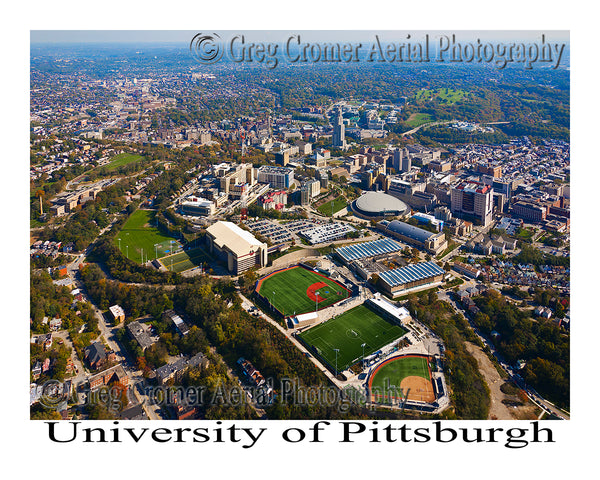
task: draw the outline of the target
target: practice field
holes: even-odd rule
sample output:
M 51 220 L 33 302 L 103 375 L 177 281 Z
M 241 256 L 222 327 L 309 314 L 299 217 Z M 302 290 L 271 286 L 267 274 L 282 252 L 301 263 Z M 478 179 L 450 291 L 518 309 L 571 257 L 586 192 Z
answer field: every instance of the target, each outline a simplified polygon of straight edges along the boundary
M 368 382 L 370 394 L 373 401 L 381 403 L 388 403 L 393 400 L 405 399 L 421 401 L 429 403 L 435 401 L 435 394 L 432 383 L 427 356 L 410 355 L 394 357 L 381 363 L 371 372 Z
M 331 201 L 331 200 L 324 203 L 317 208 L 320 213 L 325 216 L 332 216 L 332 209 L 334 214 L 348 206 L 348 202 L 344 196 L 338 196 L 335 200 Z M 332 201 L 333 203 L 333 210 L 332 207 Z
M 139 155 L 126 153 L 122 153 L 117 155 L 113 158 L 109 164 L 104 167 L 107 171 L 115 170 L 120 167 L 140 160 L 145 157 Z
M 179 273 L 196 267 L 206 262 L 210 262 L 212 259 L 202 248 L 198 247 L 187 251 L 183 251 L 172 255 L 165 256 L 158 261 L 168 270 Z
M 114 240 L 115 245 L 120 248 L 121 252 L 130 259 L 138 263 L 142 263 L 142 249 L 144 256 L 144 262 L 155 258 L 159 258 L 171 253 L 173 248 L 179 248 L 179 242 L 173 238 L 165 235 L 158 230 L 155 226 L 151 226 L 154 222 L 154 218 L 155 212 L 146 210 L 136 210 L 129 218 L 119 233 Z
M 335 349 L 339 350 L 337 354 L 337 372 L 344 370 L 363 358 L 363 343 L 365 357 L 404 335 L 407 331 L 400 326 L 391 323 L 363 304 L 327 321 L 298 334 L 300 338 L 335 370 L 336 364 L 336 354 Z
M 259 280 L 256 286 L 256 291 L 284 315 L 290 315 L 306 313 L 319 309 L 329 306 L 348 297 L 349 293 L 345 287 L 323 275 L 299 266 L 295 266 L 275 272 Z

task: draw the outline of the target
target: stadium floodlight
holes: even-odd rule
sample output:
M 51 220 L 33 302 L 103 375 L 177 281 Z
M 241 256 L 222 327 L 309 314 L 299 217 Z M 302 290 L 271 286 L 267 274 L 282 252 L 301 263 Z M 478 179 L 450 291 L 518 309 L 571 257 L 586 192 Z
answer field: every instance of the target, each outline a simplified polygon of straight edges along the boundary
M 363 350 L 362 357 L 363 369 L 364 367 L 364 348 L 366 345 L 366 343 L 363 343 L 361 346 Z
M 317 290 L 315 293 L 315 301 L 316 307 L 315 312 L 318 312 L 318 301 L 319 293 Z
M 337 377 L 338 374 L 337 369 L 337 358 L 339 350 L 340 349 L 333 349 L 336 355 L 335 356 L 335 376 Z

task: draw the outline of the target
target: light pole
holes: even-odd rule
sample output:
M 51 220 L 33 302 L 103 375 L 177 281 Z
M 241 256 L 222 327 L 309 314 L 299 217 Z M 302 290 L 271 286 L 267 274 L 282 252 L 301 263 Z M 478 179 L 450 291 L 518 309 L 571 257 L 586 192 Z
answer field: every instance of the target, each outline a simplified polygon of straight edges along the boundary
M 126 245 L 126 256 L 128 259 L 128 245 Z
M 119 249 L 121 252 L 121 240 L 122 239 L 118 238 L 119 245 Z
M 273 290 L 272 292 L 272 300 L 271 305 L 273 310 L 275 310 L 274 303 L 275 292 Z
M 155 261 L 157 258 L 157 250 L 158 244 L 154 244 L 155 250 Z
M 337 378 L 337 358 L 339 350 L 340 349 L 333 349 L 335 353 L 335 375 Z
M 362 360 L 363 368 L 364 370 L 364 348 L 366 344 L 367 343 L 364 343 L 361 345 L 363 350 L 362 356 Z
M 315 299 L 316 307 L 315 312 L 318 312 L 318 302 L 319 292 L 317 292 L 319 291 L 315 292 Z

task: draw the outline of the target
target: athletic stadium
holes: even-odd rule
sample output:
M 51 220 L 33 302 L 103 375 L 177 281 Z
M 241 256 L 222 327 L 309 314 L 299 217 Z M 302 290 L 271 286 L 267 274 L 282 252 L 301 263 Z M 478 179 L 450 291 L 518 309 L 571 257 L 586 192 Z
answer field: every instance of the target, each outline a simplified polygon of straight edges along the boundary
M 275 271 L 257 281 L 255 289 L 258 296 L 269 305 L 271 309 L 283 316 L 299 315 L 307 312 L 316 311 L 334 304 L 349 297 L 350 293 L 346 287 L 317 271 L 298 265 Z
M 410 212 L 410 207 L 405 203 L 395 197 L 382 192 L 369 191 L 362 195 L 351 204 L 352 212 L 358 216 L 367 218 L 404 216 Z

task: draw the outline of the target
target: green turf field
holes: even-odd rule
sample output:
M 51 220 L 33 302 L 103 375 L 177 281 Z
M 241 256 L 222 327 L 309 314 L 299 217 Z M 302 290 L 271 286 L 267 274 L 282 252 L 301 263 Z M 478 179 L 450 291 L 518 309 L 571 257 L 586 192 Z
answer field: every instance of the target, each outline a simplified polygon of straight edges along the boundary
M 126 153 L 122 153 L 117 155 L 113 158 L 109 164 L 104 167 L 107 171 L 115 170 L 120 167 L 127 164 L 139 161 L 144 157 L 140 155 Z
M 407 125 L 414 128 L 421 125 L 432 121 L 433 117 L 429 114 L 425 113 L 413 113 L 406 122 Z
M 348 203 L 345 197 L 339 195 L 333 202 L 333 212 L 334 214 L 346 207 Z M 316 209 L 324 216 L 332 216 L 332 201 L 328 201 L 323 204 Z
M 258 281 L 257 292 L 272 303 L 274 307 L 285 315 L 300 314 L 315 311 L 316 307 L 315 298 L 311 299 L 307 291 L 311 285 L 322 282 L 328 285 L 317 289 L 319 302 L 317 308 L 322 309 L 348 297 L 349 293 L 346 289 L 332 280 L 313 271 L 298 266 L 289 269 L 274 273 Z
M 321 324 L 307 330 L 298 335 L 303 341 L 314 348 L 316 353 L 322 357 L 331 367 L 335 368 L 336 362 L 336 354 L 334 349 L 338 349 L 337 358 L 337 370 L 342 371 L 355 363 L 362 358 L 363 352 L 362 344 L 366 344 L 364 348 L 364 355 L 367 356 L 405 334 L 406 330 L 400 326 L 391 323 L 363 304 Z
M 158 230 L 154 225 L 154 212 L 146 210 L 136 210 L 129 218 L 115 238 L 114 242 L 120 249 L 123 254 L 128 256 L 128 258 L 138 263 L 142 263 L 141 253 L 143 248 L 144 257 L 144 261 L 162 257 L 168 254 L 171 249 L 179 247 L 179 242 L 173 238 L 165 235 Z M 159 244 L 156 248 L 154 244 Z M 171 245 L 171 241 L 175 242 Z
M 181 252 L 163 257 L 160 261 L 168 270 L 179 273 L 192 268 L 196 267 L 205 262 L 210 262 L 212 259 L 206 251 L 199 247 L 190 250 Z
M 409 376 L 418 376 L 426 379 L 431 380 L 428 367 L 427 359 L 423 357 L 406 356 L 391 360 L 378 367 L 373 376 L 369 380 L 369 387 L 372 393 L 377 391 L 381 392 L 400 391 L 400 386 L 403 379 Z

